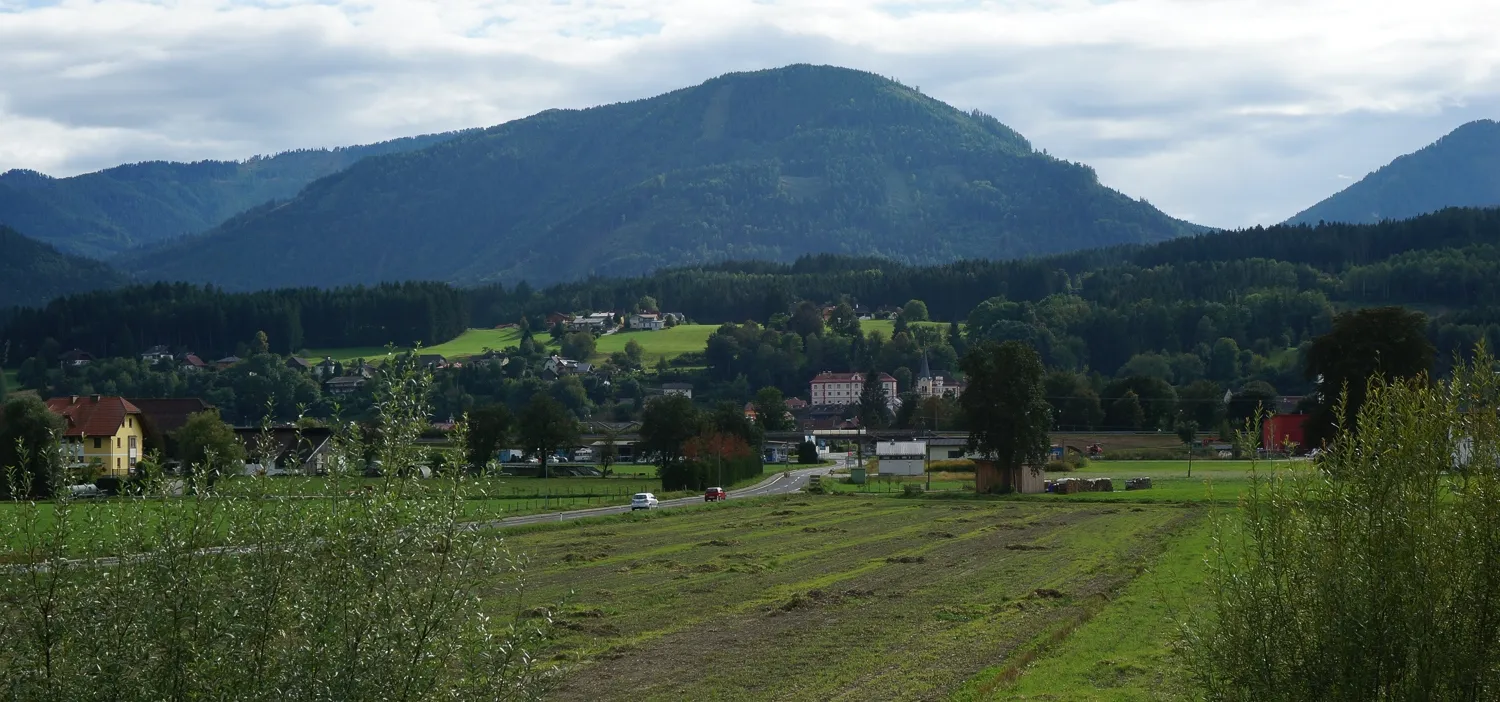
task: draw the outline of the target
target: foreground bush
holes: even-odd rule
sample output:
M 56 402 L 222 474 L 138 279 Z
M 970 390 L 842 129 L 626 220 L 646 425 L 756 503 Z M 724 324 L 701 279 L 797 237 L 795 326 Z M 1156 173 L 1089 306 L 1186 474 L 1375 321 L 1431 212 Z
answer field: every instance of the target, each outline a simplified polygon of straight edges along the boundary
M 0 698 L 23 700 L 358 700 L 535 699 L 551 677 L 530 655 L 545 634 L 546 620 L 523 620 L 519 614 L 520 571 L 497 537 L 468 527 L 464 484 L 459 476 L 423 481 L 395 476 L 374 482 L 358 479 L 367 454 L 381 461 L 388 476 L 414 475 L 425 454 L 414 442 L 428 421 L 428 378 L 407 364 L 392 363 L 378 392 L 379 430 L 371 446 L 362 445 L 358 432 L 343 428 L 329 462 L 332 499 L 280 499 L 269 492 L 269 478 L 238 478 L 233 491 L 215 492 L 204 482 L 183 489 L 158 478 L 137 494 L 108 502 L 0 503 L 0 590 Z M 462 440 L 451 459 L 462 460 Z M 193 474 L 212 474 L 208 464 Z
M 1186 630 L 1186 647 L 1201 687 L 1211 700 L 1491 700 L 1500 698 L 1500 412 L 1500 383 L 1492 369 L 1494 362 L 1482 348 L 1474 364 L 1455 369 L 1452 380 L 1429 386 L 1424 379 L 1371 385 L 1352 432 L 1340 434 L 1315 466 L 1256 475 L 1234 522 L 1221 523 L 1211 564 L 1212 609 Z

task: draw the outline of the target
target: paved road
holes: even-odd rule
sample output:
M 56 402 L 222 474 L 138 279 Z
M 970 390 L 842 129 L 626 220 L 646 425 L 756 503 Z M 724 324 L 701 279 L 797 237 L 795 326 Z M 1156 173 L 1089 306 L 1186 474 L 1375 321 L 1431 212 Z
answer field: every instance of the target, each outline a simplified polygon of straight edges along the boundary
M 728 492 L 729 499 L 737 499 L 797 492 L 807 485 L 809 475 L 827 475 L 833 466 L 823 466 L 814 468 L 791 470 L 789 476 L 778 474 L 753 486 Z M 629 513 L 629 505 L 623 505 L 504 518 L 490 522 L 485 526 L 499 528 L 572 520 L 584 518 Z M 659 508 L 671 508 L 703 503 L 703 496 L 696 496 L 660 501 Z

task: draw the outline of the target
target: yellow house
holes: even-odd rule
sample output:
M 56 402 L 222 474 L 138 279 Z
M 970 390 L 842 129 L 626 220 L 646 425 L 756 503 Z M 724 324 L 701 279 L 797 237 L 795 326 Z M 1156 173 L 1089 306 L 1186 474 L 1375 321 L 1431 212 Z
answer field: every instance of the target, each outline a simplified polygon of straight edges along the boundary
M 131 473 L 144 451 L 145 432 L 140 408 L 121 397 L 93 395 L 53 398 L 47 402 L 49 409 L 64 418 L 67 424 L 63 439 L 63 453 L 79 463 L 96 464 L 108 475 L 125 476 Z

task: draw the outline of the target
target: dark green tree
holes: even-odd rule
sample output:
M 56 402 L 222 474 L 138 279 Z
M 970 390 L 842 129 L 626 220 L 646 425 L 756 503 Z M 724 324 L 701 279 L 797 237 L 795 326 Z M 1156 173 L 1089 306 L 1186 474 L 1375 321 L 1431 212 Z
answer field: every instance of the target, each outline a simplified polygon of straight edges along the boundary
M 0 408 L 0 499 L 14 496 L 45 498 L 51 496 L 61 477 L 57 472 L 62 459 L 58 454 L 58 444 L 65 427 L 63 419 L 54 413 L 38 397 L 22 394 L 8 400 Z
M 206 477 L 210 484 L 220 477 L 231 475 L 240 470 L 246 458 L 245 448 L 229 425 L 222 421 L 216 409 L 192 414 L 185 424 L 174 433 L 179 458 L 185 473 Z
M 1279 394 L 1275 387 L 1264 381 L 1251 381 L 1233 393 L 1227 408 L 1227 418 L 1235 432 L 1244 429 L 1245 422 L 1256 417 L 1258 413 L 1269 413 L 1273 411 Z
M 504 404 L 494 404 L 480 407 L 471 411 L 468 416 L 468 454 L 467 459 L 472 470 L 481 472 L 506 444 L 510 440 L 515 422 L 514 417 Z
M 1194 420 L 1190 419 L 1184 414 L 1180 414 L 1174 429 L 1188 453 L 1188 465 L 1187 473 L 1190 478 L 1194 445 L 1197 437 L 1198 423 Z
M 900 313 L 902 318 L 909 322 L 920 322 L 929 320 L 929 314 L 927 306 L 922 300 L 912 299 L 905 304 Z
M 767 432 L 787 431 L 791 428 L 787 418 L 787 412 L 783 393 L 776 387 L 764 387 L 757 392 L 754 402 L 754 406 L 758 422 L 763 430 Z
M 949 344 L 953 349 L 957 357 L 961 358 L 966 354 L 967 348 L 967 343 L 963 335 L 959 322 L 955 319 L 949 323 L 947 334 L 947 339 Z
M 1106 424 L 1117 430 L 1139 430 L 1145 425 L 1145 413 L 1139 397 L 1134 390 L 1127 390 L 1124 395 L 1115 400 L 1111 405 L 1106 416 Z
M 1018 342 L 1009 341 L 999 344 L 984 342 L 971 349 L 960 364 L 969 384 L 959 400 L 969 429 L 968 448 L 996 462 L 999 468 L 1018 478 L 1023 467 L 1039 471 L 1050 448 L 1049 430 L 1052 424 L 1052 410 L 1045 398 L 1044 377 L 1045 373 L 1040 356 L 1034 349 Z
M 1055 425 L 1061 430 L 1084 430 L 1096 427 L 1103 421 L 1104 415 L 1099 396 L 1089 384 L 1087 378 L 1073 371 L 1055 370 L 1048 374 L 1044 381 L 1047 401 L 1053 407 Z
M 642 414 L 642 424 L 639 432 L 640 440 L 637 447 L 646 455 L 655 456 L 659 466 L 672 466 L 681 462 L 683 445 L 702 430 L 704 423 L 702 417 L 689 398 L 674 394 L 655 398 L 645 404 Z
M 596 346 L 596 340 L 590 332 L 581 331 L 568 334 L 561 339 L 561 352 L 564 357 L 581 361 L 587 361 L 594 353 Z
M 857 413 L 861 429 L 882 429 L 890 426 L 891 416 L 891 398 L 881 378 L 882 374 L 872 368 L 864 372 Z
M 829 328 L 836 334 L 848 337 L 858 337 L 862 334 L 859 320 L 852 306 L 846 301 L 836 305 L 829 318 Z
M 518 429 L 518 434 L 522 447 L 531 456 L 538 457 L 541 462 L 541 478 L 549 477 L 549 461 L 560 449 L 573 447 L 577 442 L 579 433 L 578 425 L 572 413 L 559 402 L 546 393 L 536 393 L 521 414 Z
M 1398 307 L 1379 307 L 1362 309 L 1337 315 L 1329 332 L 1314 339 L 1306 357 L 1305 377 L 1316 384 L 1313 408 L 1306 427 L 1308 445 L 1317 446 L 1333 439 L 1340 427 L 1337 407 L 1341 397 L 1348 395 L 1342 428 L 1352 433 L 1356 430 L 1354 420 L 1365 398 L 1368 383 L 1373 376 L 1388 380 L 1417 377 L 1431 371 L 1436 350 L 1426 336 L 1426 317 L 1422 313 Z

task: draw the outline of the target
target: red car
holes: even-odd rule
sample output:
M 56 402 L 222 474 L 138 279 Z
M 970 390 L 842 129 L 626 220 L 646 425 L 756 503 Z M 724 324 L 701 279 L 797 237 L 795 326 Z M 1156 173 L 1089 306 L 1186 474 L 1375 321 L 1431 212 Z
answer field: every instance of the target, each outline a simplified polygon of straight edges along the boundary
M 727 493 L 722 487 L 711 487 L 706 490 L 704 498 L 706 502 L 721 501 L 727 499 Z

